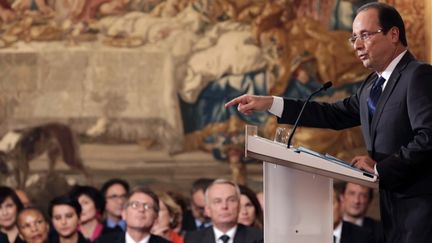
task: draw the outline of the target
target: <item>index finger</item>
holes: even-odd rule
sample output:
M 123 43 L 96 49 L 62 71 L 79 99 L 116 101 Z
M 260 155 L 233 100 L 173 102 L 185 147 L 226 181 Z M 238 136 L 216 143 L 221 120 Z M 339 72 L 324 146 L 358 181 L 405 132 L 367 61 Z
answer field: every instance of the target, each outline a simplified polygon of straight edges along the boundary
M 225 102 L 225 106 L 226 108 L 237 104 L 241 103 L 241 100 L 242 96 L 240 97 L 235 98 L 230 101 L 226 103 Z

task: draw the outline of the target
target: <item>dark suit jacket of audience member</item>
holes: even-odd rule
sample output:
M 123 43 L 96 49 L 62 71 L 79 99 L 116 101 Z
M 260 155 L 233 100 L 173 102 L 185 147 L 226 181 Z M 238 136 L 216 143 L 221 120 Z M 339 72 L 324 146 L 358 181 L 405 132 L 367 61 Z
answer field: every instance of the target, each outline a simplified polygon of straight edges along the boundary
M 90 241 L 85 238 L 79 231 L 78 234 L 78 239 L 77 243 L 90 243 Z M 60 243 L 60 240 L 58 234 L 56 234 L 51 237 L 50 236 L 49 243 Z
M 239 224 L 237 228 L 236 233 L 234 237 L 234 243 L 263 243 L 263 235 L 262 231 L 256 228 L 246 226 Z M 187 232 L 185 238 L 185 243 L 215 243 L 215 239 L 214 234 L 213 227 L 208 227 L 202 230 L 196 231 Z
M 195 222 L 195 218 L 194 218 L 191 210 L 187 210 L 184 214 L 183 216 L 182 225 L 182 231 L 185 232 L 189 231 L 193 231 L 197 230 L 197 227 Z
M 7 235 L 1 232 L 0 233 L 0 243 L 9 243 L 9 241 Z M 25 241 L 24 241 L 18 236 L 14 242 L 12 243 L 25 243 Z
M 378 221 L 369 217 L 365 217 L 363 220 L 363 224 L 362 227 L 368 230 L 373 234 L 376 243 L 384 243 L 382 226 L 380 221 Z
M 374 237 L 373 237 L 372 233 L 368 230 L 356 225 L 349 222 L 343 221 L 342 226 L 342 230 L 340 243 L 375 243 Z
M 115 232 L 109 234 L 103 235 L 96 240 L 96 243 L 125 243 L 126 241 L 126 232 Z M 150 238 L 149 243 L 171 243 L 171 241 L 169 241 L 163 238 L 152 234 Z

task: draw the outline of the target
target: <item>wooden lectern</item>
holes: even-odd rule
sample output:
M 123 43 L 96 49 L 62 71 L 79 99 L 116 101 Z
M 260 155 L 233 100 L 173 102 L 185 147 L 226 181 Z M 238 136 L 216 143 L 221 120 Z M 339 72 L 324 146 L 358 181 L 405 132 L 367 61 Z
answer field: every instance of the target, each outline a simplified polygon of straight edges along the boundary
M 333 225 L 333 179 L 352 182 L 374 188 L 378 186 L 378 180 L 375 175 L 359 170 L 348 165 L 343 161 L 328 155 L 320 154 L 305 148 L 289 148 L 285 145 L 257 136 L 257 128 L 252 126 L 246 126 L 246 138 L 245 148 L 246 156 L 264 161 L 264 193 L 265 197 L 264 222 L 264 242 L 269 243 L 333 243 Z

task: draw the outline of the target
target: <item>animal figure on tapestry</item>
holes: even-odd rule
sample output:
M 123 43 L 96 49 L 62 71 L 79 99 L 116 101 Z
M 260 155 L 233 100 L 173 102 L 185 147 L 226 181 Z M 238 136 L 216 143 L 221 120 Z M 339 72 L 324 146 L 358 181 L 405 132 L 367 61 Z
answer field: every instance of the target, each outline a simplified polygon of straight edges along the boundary
M 7 174 L 12 174 L 15 178 L 18 188 L 24 188 L 26 182 L 29 175 L 29 163 L 46 152 L 47 154 L 49 166 L 48 175 L 54 172 L 54 168 L 57 161 L 60 157 L 69 167 L 77 170 L 84 174 L 87 179 L 91 180 L 90 176 L 84 166 L 80 155 L 78 143 L 74 133 L 70 127 L 66 125 L 58 123 L 49 123 L 42 125 L 9 132 L 0 140 L 0 173 Z

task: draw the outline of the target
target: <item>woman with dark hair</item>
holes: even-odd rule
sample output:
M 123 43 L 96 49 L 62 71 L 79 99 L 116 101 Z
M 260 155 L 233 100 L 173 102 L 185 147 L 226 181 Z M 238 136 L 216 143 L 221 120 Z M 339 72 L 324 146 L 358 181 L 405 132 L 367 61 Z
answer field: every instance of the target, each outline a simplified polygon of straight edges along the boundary
M 104 211 L 105 205 L 105 200 L 102 194 L 96 188 L 88 186 L 75 186 L 70 193 L 71 197 L 77 200 L 81 206 L 82 210 L 80 216 L 80 221 L 79 230 L 83 235 L 87 239 L 91 242 L 94 242 L 101 234 L 103 230 L 102 217 Z
M 253 226 L 262 229 L 263 227 L 263 212 L 255 193 L 249 188 L 245 186 L 239 185 L 241 194 L 240 199 L 240 210 L 239 212 L 238 223 L 249 226 Z
M 3 234 L 3 238 L 7 238 L 9 243 L 19 243 L 23 242 L 19 236 L 18 228 L 16 224 L 17 213 L 23 209 L 23 205 L 16 194 L 14 190 L 8 187 L 0 186 L 0 234 Z
M 38 209 L 33 207 L 29 207 L 19 211 L 17 218 L 17 224 L 20 234 L 23 238 L 26 243 L 48 243 L 48 237 L 49 225 L 44 216 L 42 212 Z
M 48 213 L 51 219 L 52 224 L 57 234 L 50 238 L 50 243 L 88 243 L 89 241 L 85 239 L 83 235 L 79 231 L 78 233 L 79 220 L 81 212 L 81 206 L 77 200 L 67 195 L 63 195 L 55 198 L 51 201 L 49 206 Z

